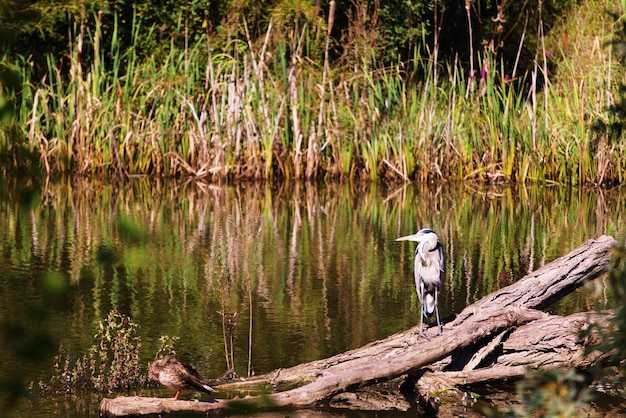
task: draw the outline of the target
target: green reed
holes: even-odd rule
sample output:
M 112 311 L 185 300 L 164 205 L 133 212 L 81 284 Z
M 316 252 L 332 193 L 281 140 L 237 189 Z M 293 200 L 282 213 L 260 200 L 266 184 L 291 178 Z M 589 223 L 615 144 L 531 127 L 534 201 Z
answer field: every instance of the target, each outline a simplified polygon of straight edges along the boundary
M 144 35 L 150 37 L 151 29 L 133 25 L 133 47 L 120 51 L 117 27 L 108 35 L 110 48 L 102 50 L 102 34 L 97 16 L 85 39 L 94 47 L 89 66 L 71 43 L 70 68 L 66 75 L 51 56 L 48 61 L 48 76 L 36 81 L 26 65 L 21 66 L 24 87 L 17 120 L 27 141 L 22 144 L 25 152 L 39 154 L 43 172 L 131 176 L 135 175 L 188 176 L 211 180 L 246 178 L 348 178 L 392 181 L 449 179 L 486 181 L 491 183 L 534 181 L 579 184 L 623 181 L 625 159 L 623 141 L 610 140 L 610 128 L 596 129 L 599 121 L 609 127 L 611 96 L 616 92 L 623 69 L 612 64 L 610 48 L 597 47 L 583 68 L 564 52 L 558 54 L 558 79 L 548 73 L 543 51 L 538 51 L 535 69 L 525 78 L 507 81 L 501 63 L 486 54 L 478 65 L 484 70 L 470 77 L 460 64 L 438 62 L 437 50 L 425 44 L 417 51 L 411 65 L 379 66 L 375 48 L 363 48 L 343 63 L 329 64 L 320 25 L 278 29 L 270 24 L 264 37 L 251 40 L 244 22 L 240 25 L 242 36 L 221 44 L 215 38 L 201 39 L 186 48 L 179 48 L 174 39 L 153 55 L 139 59 L 136 50 Z M 609 37 L 612 29 L 598 19 L 593 22 Z

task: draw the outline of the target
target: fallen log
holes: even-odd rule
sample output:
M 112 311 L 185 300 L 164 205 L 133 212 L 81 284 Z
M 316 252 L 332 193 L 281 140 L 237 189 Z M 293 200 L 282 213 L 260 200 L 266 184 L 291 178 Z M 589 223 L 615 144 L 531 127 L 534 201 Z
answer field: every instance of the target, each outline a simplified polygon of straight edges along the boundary
M 611 246 L 616 242 L 611 237 L 603 236 L 588 241 L 568 254 L 546 265 L 513 284 L 484 297 L 465 309 L 451 322 L 444 325 L 444 334 L 426 341 L 416 339 L 417 327 L 335 356 L 286 369 L 281 369 L 255 378 L 218 386 L 222 390 L 243 390 L 257 385 L 290 389 L 260 397 L 248 397 L 235 401 L 239 405 L 264 408 L 269 407 L 309 408 L 329 403 L 337 394 L 353 391 L 361 387 L 387 381 L 405 375 L 416 375 L 424 367 L 450 358 L 446 363 L 449 371 L 474 371 L 474 375 L 489 373 L 478 368 L 506 340 L 513 341 L 506 334 L 513 329 L 535 321 L 553 322 L 562 319 L 537 310 L 545 307 L 608 270 Z M 155 398 L 134 398 L 132 411 L 123 407 L 129 403 L 128 398 L 120 397 L 101 401 L 101 415 L 114 417 L 131 415 L 154 414 Z M 217 401 L 205 405 L 204 413 L 232 408 L 234 401 Z M 517 374 L 521 372 L 520 365 L 511 366 L 495 363 L 495 367 L 513 367 Z M 160 407 L 179 408 L 178 404 L 190 402 L 177 401 L 174 405 L 162 403 Z M 579 319 L 571 324 L 581 324 Z M 167 409 L 173 411 L 182 409 Z
M 100 416 L 111 417 L 118 417 L 156 415 L 161 415 L 165 413 L 178 412 L 197 412 L 206 414 L 212 411 L 218 411 L 224 407 L 223 402 L 219 401 L 211 402 L 190 401 L 176 400 L 172 398 L 161 398 L 130 396 L 124 396 L 111 399 L 105 398 L 102 402 L 100 408 Z
M 579 332 L 588 328 L 591 323 L 597 325 L 597 329 L 605 328 L 613 314 L 608 312 L 603 314 L 591 313 L 578 313 L 565 317 L 550 315 L 543 319 L 531 322 L 519 327 L 504 331 L 486 345 L 484 350 L 478 350 L 472 360 L 480 357 L 481 361 L 472 361 L 462 370 L 448 370 L 450 357 L 430 366 L 415 379 L 398 379 L 390 385 L 378 385 L 353 392 L 336 395 L 331 401 L 331 405 L 336 407 L 365 410 L 395 409 L 408 410 L 411 406 L 411 398 L 406 396 L 406 391 L 418 392 L 422 394 L 439 394 L 457 386 L 465 387 L 470 385 L 506 382 L 524 377 L 529 369 L 587 368 L 595 364 L 600 364 L 609 358 L 610 353 L 595 351 L 586 354 L 586 347 L 602 341 L 597 332 L 591 332 L 583 342 L 579 337 Z
M 479 353 L 480 361 L 472 363 L 460 370 L 446 370 L 447 365 L 440 365 L 424 373 L 417 383 L 421 391 L 431 393 L 438 392 L 452 386 L 501 381 L 522 378 L 529 369 L 546 369 L 574 368 L 585 369 L 597 364 L 601 364 L 610 358 L 610 353 L 595 350 L 587 353 L 586 348 L 601 343 L 601 336 L 596 332 L 590 332 L 583 341 L 580 337 L 580 332 L 588 330 L 591 323 L 605 330 L 613 314 L 608 312 L 601 314 L 588 312 L 574 314 L 564 317 L 549 315 L 546 318 L 531 322 L 515 329 L 504 331 L 495 339 L 498 343 L 489 345 L 489 350 Z

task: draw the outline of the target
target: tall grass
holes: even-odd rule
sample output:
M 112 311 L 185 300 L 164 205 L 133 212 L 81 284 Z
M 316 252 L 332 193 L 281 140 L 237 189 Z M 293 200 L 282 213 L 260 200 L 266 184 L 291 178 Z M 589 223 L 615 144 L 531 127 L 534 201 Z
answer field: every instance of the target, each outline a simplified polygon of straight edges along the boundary
M 120 51 L 117 29 L 104 35 L 97 16 L 84 40 L 94 48 L 89 67 L 73 41 L 70 50 L 70 68 L 66 75 L 53 57 L 48 60 L 48 74 L 41 80 L 35 79 L 26 59 L 19 67 L 24 82 L 14 123 L 21 127 L 26 140 L 18 144 L 25 153 L 36 153 L 46 174 L 73 172 L 82 175 L 135 176 L 139 175 L 188 176 L 214 181 L 229 179 L 305 179 L 328 178 L 397 181 L 451 179 L 493 182 L 543 182 L 565 184 L 600 184 L 625 181 L 625 141 L 612 139 L 610 129 L 591 129 L 600 121 L 606 126 L 624 68 L 615 65 L 608 42 L 614 28 L 604 18 L 603 6 L 595 6 L 599 14 L 593 18 L 571 17 L 570 29 L 578 23 L 599 34 L 592 49 L 584 49 L 592 36 L 576 38 L 576 52 L 549 38 L 540 43 L 531 75 L 509 81 L 501 63 L 484 53 L 471 77 L 459 63 L 438 63 L 437 46 L 422 45 L 410 64 L 380 67 L 374 47 L 368 47 L 367 28 L 350 34 L 350 56 L 331 63 L 329 57 L 329 36 L 335 15 L 332 9 L 326 22 L 276 28 L 271 21 L 263 38 L 251 39 L 245 21 L 240 22 L 240 36 L 220 46 L 208 37 L 181 49 L 173 39 L 165 54 L 139 58 L 135 48 L 151 29 L 133 25 L 134 46 Z M 110 37 L 110 50 L 102 50 L 104 36 Z M 556 75 L 548 68 L 559 68 Z

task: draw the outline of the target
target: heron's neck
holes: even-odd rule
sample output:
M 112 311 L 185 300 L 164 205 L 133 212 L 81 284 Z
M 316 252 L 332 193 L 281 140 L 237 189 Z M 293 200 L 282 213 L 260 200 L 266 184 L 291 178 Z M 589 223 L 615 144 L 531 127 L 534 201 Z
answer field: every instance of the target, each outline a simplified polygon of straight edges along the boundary
M 431 252 L 436 250 L 437 248 L 437 244 L 429 241 L 425 241 L 420 244 L 421 245 L 421 249 L 423 253 L 427 252 Z
M 416 249 L 416 255 L 420 255 L 419 256 L 425 263 L 427 260 L 427 253 L 434 251 L 436 248 L 436 246 L 433 247 L 432 243 L 428 242 L 421 242 Z

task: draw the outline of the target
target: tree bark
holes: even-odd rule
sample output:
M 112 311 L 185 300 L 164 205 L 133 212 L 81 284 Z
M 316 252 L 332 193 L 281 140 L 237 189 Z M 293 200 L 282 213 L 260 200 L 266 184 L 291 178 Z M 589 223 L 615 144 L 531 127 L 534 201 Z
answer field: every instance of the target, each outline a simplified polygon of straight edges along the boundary
M 606 329 L 613 314 L 609 312 L 601 313 L 578 313 L 565 317 L 550 315 L 543 319 L 531 322 L 513 330 L 501 333 L 502 338 L 479 355 L 480 360 L 460 370 L 447 370 L 445 364 L 423 374 L 417 383 L 421 391 L 432 393 L 440 391 L 451 386 L 509 380 L 523 377 L 528 369 L 555 369 L 573 367 L 584 369 L 608 360 L 610 353 L 595 350 L 589 353 L 585 352 L 587 347 L 601 343 L 601 336 L 591 330 L 589 325 L 594 324 L 601 329 Z M 591 331 L 585 338 L 581 338 L 580 331 Z
M 519 377 L 525 367 L 559 367 L 564 364 L 589 365 L 601 360 L 602 356 L 584 357 L 573 333 L 589 322 L 582 314 L 563 318 L 538 311 L 579 287 L 585 282 L 606 273 L 609 266 L 610 248 L 615 242 L 611 237 L 603 236 L 590 240 L 568 254 L 546 265 L 513 284 L 484 297 L 463 310 L 453 321 L 444 325 L 443 336 L 436 336 L 433 330 L 431 340 L 417 339 L 418 326 L 409 330 L 332 357 L 273 372 L 244 381 L 220 385 L 221 390 L 239 390 L 261 385 L 291 389 L 261 397 L 248 397 L 237 401 L 241 406 L 262 408 L 273 407 L 308 408 L 329 403 L 336 395 L 405 375 L 418 375 L 423 367 L 440 363 L 440 369 L 422 377 L 417 384 L 435 389 L 448 379 L 446 386 L 468 380 L 492 379 L 498 372 L 504 377 Z M 108 416 L 140 415 L 142 408 L 124 409 L 127 399 L 121 398 L 104 399 L 101 405 L 101 415 Z M 217 401 L 206 405 L 204 412 L 217 411 L 230 408 L 234 401 Z M 155 414 L 149 405 L 156 405 L 154 398 L 133 398 L 133 404 L 138 405 L 141 399 L 146 399 L 146 414 Z M 530 337 L 539 339 L 536 351 L 518 354 L 527 348 Z M 160 407 L 177 408 L 181 400 L 172 405 L 161 400 Z

